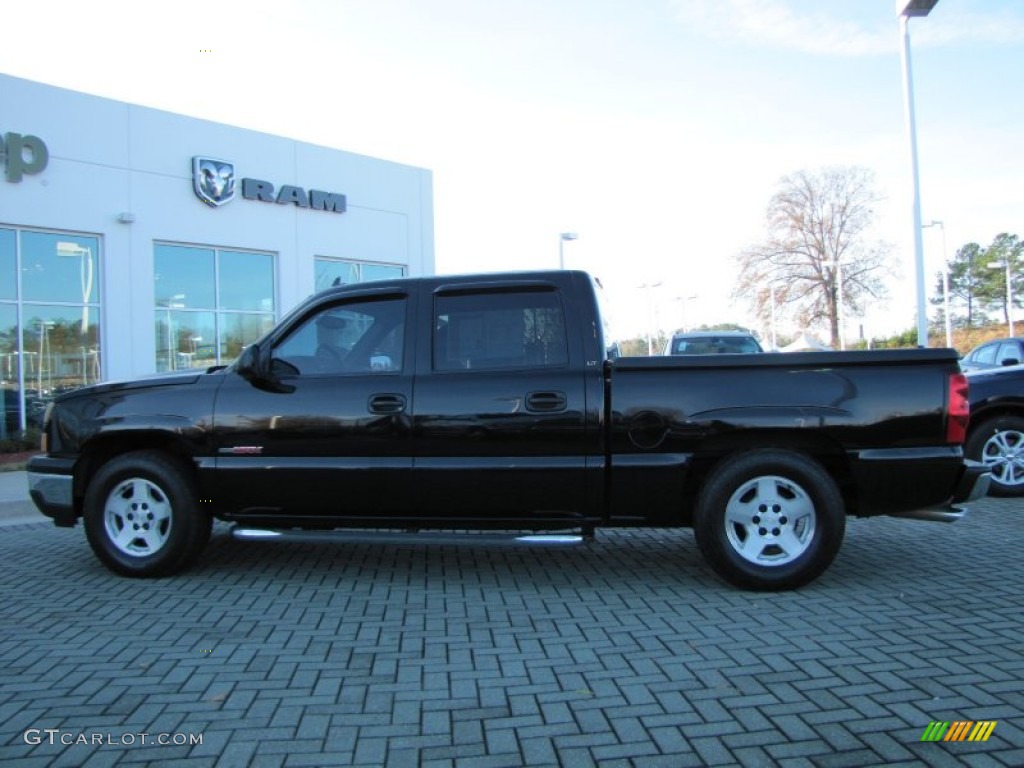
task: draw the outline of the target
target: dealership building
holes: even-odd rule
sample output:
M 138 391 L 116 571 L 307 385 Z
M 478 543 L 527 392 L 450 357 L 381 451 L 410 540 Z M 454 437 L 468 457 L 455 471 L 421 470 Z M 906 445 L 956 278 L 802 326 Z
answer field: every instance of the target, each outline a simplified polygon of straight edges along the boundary
M 0 131 L 0 382 L 5 400 L 0 437 L 37 424 L 42 410 L 54 393 L 93 382 L 229 362 L 308 294 L 329 286 L 434 271 L 432 179 L 428 170 L 0 75 L 0 101 L 4 106 Z

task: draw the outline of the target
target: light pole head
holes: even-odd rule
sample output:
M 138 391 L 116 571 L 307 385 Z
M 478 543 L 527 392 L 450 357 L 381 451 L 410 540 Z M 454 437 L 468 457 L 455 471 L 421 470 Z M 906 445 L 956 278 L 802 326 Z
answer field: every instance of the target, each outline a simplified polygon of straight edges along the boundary
M 572 232 L 564 232 L 559 234 L 562 241 L 570 241 L 578 239 L 578 233 Z
M 939 0 L 897 0 L 896 5 L 896 11 L 898 16 L 905 17 L 919 17 L 927 16 Z

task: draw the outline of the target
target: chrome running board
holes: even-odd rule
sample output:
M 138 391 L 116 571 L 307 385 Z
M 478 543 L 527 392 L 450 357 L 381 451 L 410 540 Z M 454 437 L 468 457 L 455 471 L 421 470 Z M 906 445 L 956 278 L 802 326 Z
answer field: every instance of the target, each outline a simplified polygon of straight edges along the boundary
M 296 530 L 264 529 L 236 526 L 230 530 L 234 538 L 247 541 L 318 542 L 330 541 L 348 543 L 377 544 L 414 544 L 437 545 L 471 544 L 485 546 L 572 546 L 581 544 L 589 539 L 582 534 L 554 533 L 474 533 L 350 530 L 338 529 L 321 531 L 311 530 Z

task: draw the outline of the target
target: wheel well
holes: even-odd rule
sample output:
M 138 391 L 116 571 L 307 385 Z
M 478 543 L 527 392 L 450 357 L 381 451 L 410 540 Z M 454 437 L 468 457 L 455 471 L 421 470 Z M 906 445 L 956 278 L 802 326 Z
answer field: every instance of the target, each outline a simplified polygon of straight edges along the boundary
M 133 451 L 150 450 L 160 451 L 176 458 L 182 466 L 192 471 L 191 457 L 192 453 L 184 443 L 175 436 L 162 432 L 138 432 L 136 433 L 101 436 L 91 441 L 84 446 L 75 467 L 73 486 L 74 505 L 78 515 L 82 514 L 82 505 L 89 479 L 93 478 L 101 467 L 114 458 Z
M 854 512 L 857 507 L 856 487 L 849 462 L 841 446 L 828 438 L 817 435 L 802 435 L 789 432 L 778 433 L 768 432 L 743 432 L 720 437 L 708 441 L 693 458 L 683 508 L 688 523 L 692 518 L 692 511 L 710 475 L 725 460 L 738 454 L 767 449 L 788 450 L 808 456 L 818 462 L 834 480 L 847 510 Z
M 992 419 L 1009 416 L 1024 418 L 1024 407 L 1003 404 L 1005 405 L 992 406 L 980 411 L 972 413 L 970 419 L 968 427 L 968 436 L 972 435 L 979 427 Z

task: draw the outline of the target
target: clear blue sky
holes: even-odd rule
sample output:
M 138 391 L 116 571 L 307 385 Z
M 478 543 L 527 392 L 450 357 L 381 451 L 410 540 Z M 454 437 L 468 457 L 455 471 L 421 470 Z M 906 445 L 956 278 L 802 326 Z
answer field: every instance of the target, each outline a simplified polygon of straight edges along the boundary
M 640 333 L 654 320 L 662 327 L 747 319 L 747 308 L 727 301 L 736 272 L 731 256 L 761 235 L 766 205 L 781 175 L 828 165 L 859 165 L 871 169 L 886 200 L 878 209 L 878 236 L 894 245 L 891 302 L 854 321 L 875 334 L 914 327 L 913 264 L 898 25 L 892 0 L 335 0 L 167 2 L 39 0 L 31 4 L 6 3 L 0 70 L 15 76 L 429 168 L 434 172 L 437 269 L 442 272 L 557 266 L 559 231 L 578 231 L 580 239 L 565 246 L 567 264 L 600 274 L 609 291 L 620 333 Z M 923 220 L 943 219 L 948 250 L 1007 231 L 1024 236 L 1024 2 L 1017 0 L 941 0 L 928 18 L 911 21 Z M 941 257 L 941 232 L 925 230 L 929 290 Z M 637 285 L 661 281 L 648 306 Z

